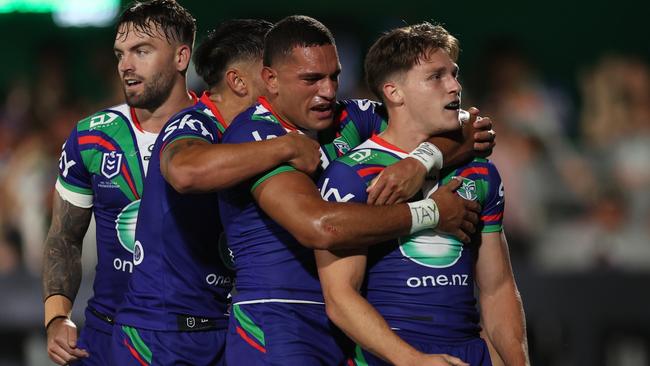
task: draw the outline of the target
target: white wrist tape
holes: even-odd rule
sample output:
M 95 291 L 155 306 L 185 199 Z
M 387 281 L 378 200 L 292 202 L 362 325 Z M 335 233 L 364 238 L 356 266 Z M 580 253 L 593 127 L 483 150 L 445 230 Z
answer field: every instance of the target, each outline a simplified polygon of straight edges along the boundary
M 459 121 L 461 128 L 464 126 L 465 122 L 469 121 L 470 117 L 470 113 L 466 111 L 461 109 L 459 111 Z
M 411 213 L 412 223 L 410 233 L 411 234 L 418 232 L 425 229 L 433 229 L 438 225 L 439 219 L 439 212 L 436 204 L 433 199 L 428 198 L 423 200 L 408 203 Z
M 443 156 L 441 152 L 434 144 L 427 142 L 423 142 L 407 156 L 417 160 L 421 162 L 429 173 L 435 173 L 443 168 Z

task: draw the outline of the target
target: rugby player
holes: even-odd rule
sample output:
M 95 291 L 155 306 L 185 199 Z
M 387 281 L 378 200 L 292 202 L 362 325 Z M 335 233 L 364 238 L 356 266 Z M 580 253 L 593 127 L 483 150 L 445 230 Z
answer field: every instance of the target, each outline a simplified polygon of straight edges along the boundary
M 504 189 L 496 166 L 484 159 L 475 159 L 470 163 L 440 174 L 440 185 L 456 178 L 463 180 L 457 195 L 481 203 L 479 232 L 470 243 L 463 243 L 458 238 L 430 230 L 421 231 L 371 248 L 348 251 L 315 251 L 328 315 L 338 326 L 358 344 L 354 357 L 354 365 L 491 365 L 488 348 L 479 335 L 481 317 L 486 328 L 486 333 L 507 365 L 528 365 L 525 330 L 521 300 L 512 273 L 502 223 L 504 204 Z M 319 183 L 324 198 L 332 202 L 348 196 L 348 202 L 367 202 L 367 185 L 385 168 L 407 157 L 409 151 L 433 135 L 456 128 L 458 116 L 443 107 L 451 103 L 460 103 L 461 86 L 458 80 L 458 41 L 442 27 L 423 23 L 393 30 L 378 39 L 369 51 L 365 63 L 367 81 L 371 90 L 385 103 L 389 118 L 387 130 L 369 139 L 346 155 L 332 163 L 323 174 Z M 430 180 L 421 189 L 425 197 L 438 187 L 436 180 Z M 481 316 L 477 313 L 474 292 L 475 283 L 479 291 Z M 338 189 L 339 196 L 325 194 L 331 189 Z
M 210 87 L 196 105 L 179 112 L 168 121 L 154 145 L 149 173 L 145 181 L 146 194 L 142 199 L 135 236 L 134 271 L 123 303 L 118 310 L 113 335 L 113 351 L 116 365 L 177 364 L 206 365 L 222 364 L 228 313 L 228 297 L 233 284 L 229 252 L 223 240 L 219 240 L 221 231 L 215 191 L 286 162 L 311 174 L 319 162 L 318 144 L 307 137 L 294 133 L 271 141 L 237 145 L 218 145 L 221 134 L 233 116 L 244 110 L 260 95 L 262 83 L 260 79 L 263 39 L 272 24 L 259 20 L 233 20 L 222 23 L 197 49 L 195 60 L 198 72 Z
M 134 230 L 143 190 L 143 183 L 155 139 L 162 126 L 173 114 L 193 104 L 197 98 L 186 90 L 185 76 L 195 31 L 195 22 L 191 15 L 175 2 L 168 0 L 154 0 L 148 2 L 135 4 L 127 9 L 119 19 L 114 48 L 126 103 L 100 111 L 80 121 L 67 139 L 59 161 L 59 170 L 51 226 L 45 243 L 43 271 L 43 290 L 49 357 L 56 363 L 61 365 L 77 361 L 81 364 L 102 365 L 115 365 L 110 356 L 111 332 L 116 309 L 123 297 L 129 276 L 133 269 Z M 76 326 L 70 319 L 70 312 L 80 285 L 82 241 L 93 213 L 96 221 L 96 237 L 98 260 L 93 288 L 94 293 L 85 310 L 86 325 L 78 339 Z
M 461 199 L 452 192 L 460 183 L 452 183 L 434 192 L 433 200 L 427 198 L 413 205 L 374 206 L 354 204 L 334 204 L 322 200 L 314 183 L 309 176 L 287 165 L 282 165 L 219 193 L 219 206 L 230 249 L 233 253 L 237 278 L 237 293 L 234 298 L 226 349 L 227 364 L 237 365 L 295 364 L 318 365 L 336 365 L 344 361 L 343 339 L 327 318 L 312 249 L 358 247 L 428 228 L 436 228 L 468 239 L 474 228 L 479 204 Z M 324 168 L 332 161 L 385 127 L 385 120 L 378 111 L 379 104 L 364 100 L 336 101 L 340 67 L 333 37 L 324 25 L 314 19 L 303 16 L 291 16 L 277 23 L 265 37 L 263 78 L 268 92 L 256 104 L 235 118 L 224 134 L 223 143 L 243 143 L 271 140 L 295 131 L 310 136 L 321 144 L 321 164 Z M 323 187 L 325 195 L 339 196 L 338 191 Z M 459 104 L 453 103 L 445 107 L 458 113 Z

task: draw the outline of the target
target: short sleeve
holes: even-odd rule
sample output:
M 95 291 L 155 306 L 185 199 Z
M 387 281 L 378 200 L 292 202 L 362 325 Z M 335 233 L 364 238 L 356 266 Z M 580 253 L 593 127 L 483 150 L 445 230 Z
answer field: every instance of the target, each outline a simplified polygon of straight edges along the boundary
M 59 161 L 59 168 L 57 181 L 55 186 L 56 190 L 62 199 L 78 207 L 88 208 L 93 206 L 93 199 L 92 180 L 91 175 L 85 165 L 81 155 L 79 146 L 77 128 L 75 128 L 63 145 L 61 155 Z
M 168 121 L 161 131 L 162 144 L 161 154 L 168 145 L 175 141 L 182 139 L 191 138 L 201 139 L 213 144 L 218 143 L 219 131 L 213 119 L 209 116 L 196 110 L 187 110 L 177 114 Z
M 255 121 L 248 119 L 236 119 L 226 130 L 223 136 L 222 143 L 242 143 L 259 141 L 263 141 L 285 135 L 287 133 L 281 125 L 267 121 Z M 295 168 L 287 164 L 282 164 L 275 168 L 259 175 L 251 180 L 250 191 L 252 191 L 263 182 L 272 177 L 278 174 L 289 171 L 295 171 Z
M 353 168 L 336 160 L 324 171 L 319 180 L 318 187 L 322 198 L 327 201 L 336 202 L 351 202 L 366 203 L 368 195 L 366 191 L 366 185 L 364 181 L 356 172 Z

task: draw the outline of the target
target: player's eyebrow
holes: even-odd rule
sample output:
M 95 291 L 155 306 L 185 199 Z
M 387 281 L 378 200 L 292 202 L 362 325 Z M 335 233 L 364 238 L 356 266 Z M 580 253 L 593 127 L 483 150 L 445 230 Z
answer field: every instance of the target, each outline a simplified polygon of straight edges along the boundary
M 321 73 L 315 72 L 311 72 L 299 73 L 298 76 L 301 79 L 319 79 L 330 76 L 334 77 L 338 77 L 341 71 L 341 69 L 337 69 L 333 74 Z
M 151 42 L 143 41 L 135 44 L 128 48 L 128 50 L 134 50 L 140 47 L 145 46 L 152 46 Z M 122 50 L 116 47 L 114 47 L 114 51 L 117 52 L 123 52 Z

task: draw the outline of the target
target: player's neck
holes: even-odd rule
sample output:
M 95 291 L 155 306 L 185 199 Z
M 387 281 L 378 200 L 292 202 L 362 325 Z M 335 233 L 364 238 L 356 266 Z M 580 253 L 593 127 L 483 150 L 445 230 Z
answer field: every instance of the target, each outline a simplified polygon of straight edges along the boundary
M 209 92 L 209 97 L 216 107 L 223 118 L 227 126 L 233 121 L 235 117 L 241 113 L 254 103 L 248 96 L 242 97 L 233 93 L 228 90 L 224 90 L 217 88 L 212 88 Z
M 158 133 L 169 119 L 175 114 L 184 109 L 192 106 L 194 102 L 185 85 L 185 81 L 181 82 L 175 84 L 168 98 L 159 106 L 153 109 L 142 109 L 136 108 L 135 111 L 139 122 L 143 130 L 149 132 Z
M 288 118 L 281 107 L 280 102 L 279 104 L 277 96 L 269 95 L 264 96 L 268 102 L 272 110 L 272 113 L 281 119 L 292 127 L 297 129 L 301 129 L 306 130 L 295 123 Z
M 381 134 L 381 138 L 393 145 L 396 146 L 405 151 L 412 151 L 421 143 L 430 137 L 427 133 L 423 131 L 409 118 L 403 114 L 389 110 L 388 128 Z

